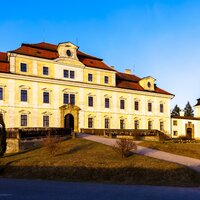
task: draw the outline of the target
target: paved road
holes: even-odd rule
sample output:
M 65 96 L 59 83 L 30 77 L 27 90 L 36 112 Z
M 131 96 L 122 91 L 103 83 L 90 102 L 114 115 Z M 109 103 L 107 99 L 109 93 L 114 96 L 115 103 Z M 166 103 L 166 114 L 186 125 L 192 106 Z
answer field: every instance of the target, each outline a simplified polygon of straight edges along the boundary
M 39 200 L 152 200 L 161 200 L 196 200 L 200 199 L 200 188 L 180 188 L 170 187 L 148 186 L 141 186 L 119 185 L 103 184 L 81 183 L 75 183 L 59 182 L 51 181 L 29 180 L 3 179 L 0 179 L 0 199 L 3 200 Z
M 198 172 L 200 172 L 200 160 L 184 156 L 182 156 L 174 154 L 161 151 L 144 147 L 137 145 L 137 151 L 133 151 L 136 153 L 147 156 L 167 161 L 172 162 L 186 166 Z M 113 139 L 102 137 L 91 135 L 79 133 L 78 136 L 79 137 L 89 140 L 101 143 L 107 145 L 112 146 L 115 144 L 116 140 L 117 139 Z

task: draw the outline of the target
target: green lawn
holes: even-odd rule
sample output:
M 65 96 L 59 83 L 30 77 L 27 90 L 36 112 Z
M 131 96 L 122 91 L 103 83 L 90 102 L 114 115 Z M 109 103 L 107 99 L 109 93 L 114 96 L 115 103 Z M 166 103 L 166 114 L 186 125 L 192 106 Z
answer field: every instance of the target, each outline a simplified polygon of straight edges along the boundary
M 175 154 L 186 156 L 194 158 L 200 159 L 200 143 L 180 143 L 162 142 L 156 142 L 144 141 L 139 144 L 139 145 L 155 149 L 164 151 Z
M 13 155 L 8 155 L 0 159 L 1 167 L 0 165 L 1 173 L 0 172 L 1 177 L 22 178 L 46 179 L 53 180 L 78 181 L 99 182 L 127 184 L 174 185 L 175 186 L 200 186 L 200 176 L 198 173 L 179 165 L 139 155 L 133 155 L 123 160 L 111 147 L 82 139 L 76 139 L 74 140 L 68 140 L 60 143 L 59 148 L 55 156 L 51 156 L 45 147 Z

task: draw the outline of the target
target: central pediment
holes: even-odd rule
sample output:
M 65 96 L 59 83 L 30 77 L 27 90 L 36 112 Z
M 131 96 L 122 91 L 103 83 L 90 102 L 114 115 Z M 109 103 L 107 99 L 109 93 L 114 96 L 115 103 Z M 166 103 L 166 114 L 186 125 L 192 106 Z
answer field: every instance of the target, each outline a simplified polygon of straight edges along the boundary
M 77 51 L 79 47 L 75 45 L 70 42 L 64 42 L 66 43 L 61 43 L 59 44 L 57 49 L 59 57 L 54 61 L 65 64 L 72 65 L 84 66 L 79 60 L 77 56 Z

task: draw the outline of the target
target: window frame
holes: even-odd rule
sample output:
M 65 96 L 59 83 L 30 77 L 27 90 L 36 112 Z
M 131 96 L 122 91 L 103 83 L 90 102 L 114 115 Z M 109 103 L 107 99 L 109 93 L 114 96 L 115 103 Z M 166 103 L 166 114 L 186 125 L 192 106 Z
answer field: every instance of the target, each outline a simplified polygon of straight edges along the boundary
M 88 74 L 88 80 L 89 82 L 93 82 L 93 74 L 89 73 Z
M 125 110 L 125 100 L 124 99 L 120 99 L 120 108 L 121 110 Z
M 136 119 L 134 121 L 134 129 L 137 130 L 139 129 L 139 121 L 140 120 Z
M 150 119 L 148 122 L 148 130 L 152 130 L 153 126 L 153 123 Z
M 104 127 L 105 129 L 109 129 L 110 127 L 110 119 L 109 118 L 105 118 L 104 121 Z
M 26 89 L 21 89 L 20 92 L 20 101 L 23 102 L 28 102 L 28 90 Z
M 134 101 L 134 109 L 135 111 L 139 111 L 139 101 Z
M 20 65 L 20 72 L 27 72 L 28 70 L 27 63 L 25 63 L 21 62 Z
M 70 79 L 75 79 L 75 71 L 70 70 L 70 74 L 69 75 Z
M 43 103 L 48 104 L 50 104 L 50 92 L 48 91 L 43 91 Z M 48 98 L 48 99 L 45 98 L 49 97 Z M 47 96 L 47 94 L 48 94 L 48 95 Z M 46 100 L 47 100 L 47 101 L 46 102 Z
M 104 76 L 104 82 L 105 84 L 109 84 L 109 76 Z
M 148 102 L 148 112 L 152 112 L 152 102 Z
M 164 121 L 160 121 L 160 131 L 164 131 Z
M 93 107 L 94 106 L 93 102 L 94 104 L 93 96 L 88 96 L 88 107 Z
M 69 93 L 63 93 L 63 104 L 69 104 Z M 65 99 L 65 97 L 66 97 L 66 98 Z
M 0 101 L 3 101 L 4 99 L 4 88 L 2 87 L 0 87 Z
M 164 104 L 162 103 L 160 103 L 160 113 L 164 113 Z
M 49 127 L 50 123 L 50 116 L 48 115 L 43 115 L 43 127 Z
M 104 101 L 106 102 L 104 102 L 105 104 L 105 108 L 110 108 L 110 98 L 108 98 L 106 97 Z
M 20 126 L 27 127 L 28 125 L 28 115 L 26 114 L 21 114 L 20 117 Z
M 125 120 L 124 119 L 120 119 L 120 129 L 125 129 Z
M 43 66 L 43 74 L 44 76 L 48 76 L 49 74 L 49 67 L 45 66 Z
M 65 78 L 69 78 L 69 70 L 65 69 L 63 69 L 63 77 Z
M 92 117 L 88 117 L 88 128 L 93 128 L 94 124 L 94 118 Z

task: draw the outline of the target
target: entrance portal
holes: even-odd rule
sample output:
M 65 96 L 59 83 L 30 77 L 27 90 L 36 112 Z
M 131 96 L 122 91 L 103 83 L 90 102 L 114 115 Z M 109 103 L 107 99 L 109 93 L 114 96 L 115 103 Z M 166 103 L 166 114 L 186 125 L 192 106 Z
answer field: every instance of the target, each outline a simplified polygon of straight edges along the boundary
M 66 116 L 65 114 L 64 123 L 64 127 L 68 129 L 74 130 L 74 118 L 72 114 L 67 114 Z

